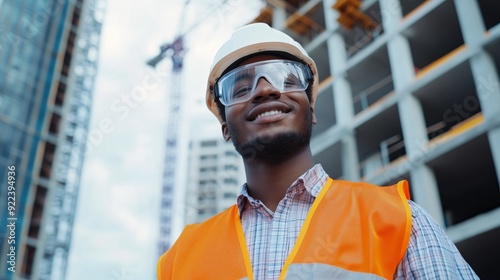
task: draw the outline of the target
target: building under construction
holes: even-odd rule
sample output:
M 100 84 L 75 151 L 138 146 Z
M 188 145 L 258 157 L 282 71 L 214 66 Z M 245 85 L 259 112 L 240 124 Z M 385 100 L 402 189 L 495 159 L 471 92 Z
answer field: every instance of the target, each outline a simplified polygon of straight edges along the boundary
M 0 0 L 0 206 L 0 240 L 0 279 L 65 279 L 66 270 L 83 160 L 91 106 L 94 81 L 97 70 L 98 46 L 104 10 L 103 0 L 43 1 L 28 1 Z M 14 197 L 14 208 L 7 207 L 7 201 L 12 202 Z M 16 225 L 9 228 L 5 225 Z
M 301 43 L 316 62 L 319 71 L 320 85 L 315 111 L 318 121 L 313 131 L 312 148 L 314 157 L 334 179 L 361 180 L 385 186 L 403 178 L 410 182 L 412 199 L 425 208 L 446 231 L 469 263 L 482 279 L 500 279 L 500 273 L 496 267 L 500 261 L 500 92 L 499 80 L 500 58 L 500 2 L 485 0 L 435 0 L 431 1 L 417 0 L 309 0 L 269 0 L 254 22 L 264 22 L 287 33 Z

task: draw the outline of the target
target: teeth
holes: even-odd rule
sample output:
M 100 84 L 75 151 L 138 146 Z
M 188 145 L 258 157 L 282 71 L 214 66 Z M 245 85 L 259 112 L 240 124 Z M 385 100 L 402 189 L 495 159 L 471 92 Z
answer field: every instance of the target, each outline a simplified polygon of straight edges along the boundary
M 264 112 L 258 115 L 256 118 L 257 119 L 261 117 L 272 115 L 284 113 L 282 111 L 278 110 L 272 110 L 270 111 Z

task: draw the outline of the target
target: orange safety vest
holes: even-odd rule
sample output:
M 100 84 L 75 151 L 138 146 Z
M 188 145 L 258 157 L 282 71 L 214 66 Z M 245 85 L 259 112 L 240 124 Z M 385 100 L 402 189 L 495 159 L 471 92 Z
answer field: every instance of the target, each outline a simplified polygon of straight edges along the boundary
M 329 178 L 326 184 L 313 203 L 308 213 L 295 244 L 285 262 L 280 275 L 280 279 L 392 279 L 396 269 L 407 249 L 411 227 L 411 214 L 408 202 L 409 197 L 408 184 L 405 180 L 389 187 L 380 187 L 366 183 L 333 180 Z M 171 249 L 161 256 L 158 263 L 157 272 L 158 279 L 253 279 L 252 267 L 237 206 L 233 205 L 225 211 L 200 224 L 186 226 L 181 235 Z

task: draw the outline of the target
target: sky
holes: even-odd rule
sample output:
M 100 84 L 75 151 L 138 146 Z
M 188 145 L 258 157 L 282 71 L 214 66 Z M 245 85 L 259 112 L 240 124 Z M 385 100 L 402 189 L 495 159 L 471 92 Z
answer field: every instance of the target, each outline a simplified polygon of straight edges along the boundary
M 168 98 L 171 87 L 171 61 L 167 58 L 154 69 L 147 66 L 145 62 L 158 54 L 160 45 L 172 42 L 179 29 L 179 19 L 184 2 L 180 0 L 152 0 L 132 1 L 106 0 L 106 9 L 100 43 L 98 73 L 95 86 L 86 157 L 83 169 L 66 280 L 139 280 L 156 279 L 159 210 L 168 109 Z M 187 49 L 181 83 L 183 98 L 183 136 L 188 139 L 188 124 L 193 122 L 204 127 L 204 131 L 214 131 L 215 135 L 220 135 L 220 128 L 215 117 L 210 114 L 204 104 L 205 87 L 210 65 L 217 50 L 234 29 L 252 20 L 257 14 L 262 4 L 261 0 L 229 0 L 219 8 L 220 1 L 193 0 L 188 4 L 184 21 L 184 31 L 196 25 L 187 35 L 185 45 Z M 185 175 L 185 170 L 178 170 L 181 176 Z M 211 125 L 215 129 L 207 130 Z

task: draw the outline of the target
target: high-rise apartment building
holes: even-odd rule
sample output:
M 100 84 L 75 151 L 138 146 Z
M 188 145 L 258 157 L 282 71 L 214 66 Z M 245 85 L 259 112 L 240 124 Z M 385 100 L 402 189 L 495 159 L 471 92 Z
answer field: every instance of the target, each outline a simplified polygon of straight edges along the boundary
M 228 208 L 235 203 L 237 195 L 241 189 L 242 184 L 246 181 L 243 164 L 241 157 L 234 148 L 232 142 L 226 142 L 220 133 L 213 134 L 214 131 L 203 131 L 206 127 L 201 128 L 197 126 L 197 130 L 190 138 L 187 178 L 185 213 L 185 219 L 184 224 L 188 224 L 201 222 Z M 218 132 L 219 128 L 215 126 L 214 130 Z
M 91 105 L 94 80 L 97 70 L 98 47 L 104 8 L 102 0 L 80 0 L 68 1 L 56 0 L 40 1 L 30 0 L 26 1 L 4 0 L 0 2 L 0 187 L 0 235 L 1 243 L 0 279 L 64 279 L 79 185 Z
M 290 35 L 303 44 L 318 65 L 320 82 L 315 111 L 318 121 L 313 130 L 312 148 L 314 157 L 334 179 L 361 180 L 384 186 L 402 178 L 409 181 L 413 200 L 423 206 L 447 232 L 466 259 L 482 279 L 499 279 L 500 275 L 496 267 L 500 260 L 500 92 L 500 2 L 485 0 L 324 0 L 269 0 L 255 21 L 268 23 Z

